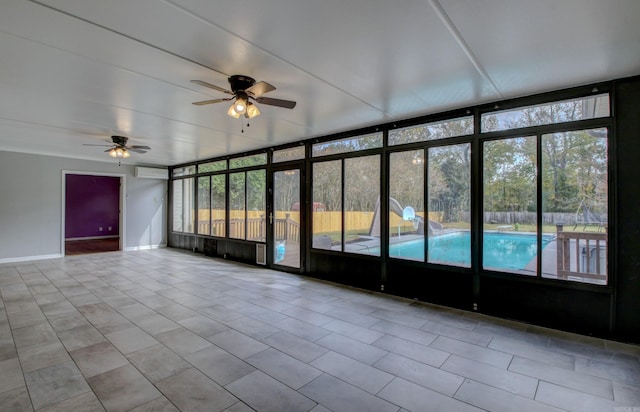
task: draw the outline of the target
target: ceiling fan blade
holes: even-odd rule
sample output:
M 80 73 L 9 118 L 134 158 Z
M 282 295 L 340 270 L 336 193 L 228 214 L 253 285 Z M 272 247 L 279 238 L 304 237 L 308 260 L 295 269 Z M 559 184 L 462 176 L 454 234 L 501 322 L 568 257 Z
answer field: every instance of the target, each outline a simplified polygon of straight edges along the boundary
M 213 89 L 227 94 L 233 95 L 234 93 L 229 90 L 223 88 L 209 83 L 204 81 L 198 80 L 191 80 L 191 82 L 199 85 Z
M 134 145 L 130 146 L 127 146 L 126 149 L 130 150 L 135 149 L 139 149 L 148 150 L 152 149 L 148 146 L 144 145 Z
M 285 100 L 265 97 L 260 97 L 255 99 L 257 103 L 285 108 L 292 109 L 296 106 L 296 102 L 294 101 Z
M 83 144 L 83 146 L 91 146 L 106 147 L 110 147 L 113 145 L 111 144 Z
M 222 98 L 220 99 L 215 99 L 203 101 L 195 102 L 191 103 L 194 105 L 205 105 L 223 102 L 226 101 L 233 100 L 230 98 Z
M 127 150 L 133 152 L 143 154 L 147 152 L 147 150 L 143 150 L 139 148 L 135 148 L 132 147 L 128 148 L 127 149 Z
M 245 92 L 253 96 L 254 97 L 258 97 L 266 93 L 276 90 L 276 87 L 266 82 L 262 81 L 260 81 L 245 90 Z

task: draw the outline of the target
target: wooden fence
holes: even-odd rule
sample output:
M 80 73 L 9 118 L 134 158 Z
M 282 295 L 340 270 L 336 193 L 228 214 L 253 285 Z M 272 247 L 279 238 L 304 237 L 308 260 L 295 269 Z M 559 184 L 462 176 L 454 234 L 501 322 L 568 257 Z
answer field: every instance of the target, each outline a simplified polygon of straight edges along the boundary
M 249 211 L 245 220 L 243 211 L 231 211 L 229 222 L 229 238 L 244 239 L 246 230 L 246 240 L 266 241 L 266 218 L 264 212 L 260 211 Z M 276 240 L 286 240 L 298 243 L 300 242 L 300 233 L 299 212 L 284 212 L 278 211 L 274 220 Z M 198 214 L 199 218 L 198 223 L 198 234 L 218 236 L 225 236 L 225 220 L 223 211 L 213 211 L 217 213 L 209 214 L 209 210 L 201 210 Z M 209 216 L 218 216 L 213 220 L 209 221 Z

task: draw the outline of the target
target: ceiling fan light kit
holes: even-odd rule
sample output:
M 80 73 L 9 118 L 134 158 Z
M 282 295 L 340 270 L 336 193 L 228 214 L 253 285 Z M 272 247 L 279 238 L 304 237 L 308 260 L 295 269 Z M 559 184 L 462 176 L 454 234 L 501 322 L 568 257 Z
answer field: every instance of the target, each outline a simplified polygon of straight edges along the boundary
M 117 148 L 113 148 L 108 150 L 109 155 L 114 158 L 126 158 L 130 157 L 130 153 L 124 148 L 119 147 Z
M 233 100 L 232 104 L 227 111 L 228 115 L 235 118 L 239 118 L 244 115 L 247 118 L 251 119 L 260 115 L 260 110 L 251 100 L 255 101 L 262 104 L 291 109 L 295 107 L 296 101 L 260 97 L 264 94 L 277 89 L 270 84 L 263 81 L 257 82 L 252 78 L 244 75 L 234 75 L 227 78 L 232 90 L 228 90 L 201 80 L 191 80 L 191 82 L 227 94 L 234 96 L 233 98 L 224 98 L 202 101 L 192 103 L 195 105 L 204 105 Z

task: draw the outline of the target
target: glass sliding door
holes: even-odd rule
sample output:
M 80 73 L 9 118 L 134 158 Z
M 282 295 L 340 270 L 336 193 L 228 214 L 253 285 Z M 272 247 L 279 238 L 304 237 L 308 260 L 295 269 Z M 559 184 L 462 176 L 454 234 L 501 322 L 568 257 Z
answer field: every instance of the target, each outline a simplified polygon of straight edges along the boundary
M 273 205 L 269 220 L 272 226 L 271 239 L 273 264 L 297 269 L 301 269 L 301 242 L 303 233 L 301 215 L 304 211 L 304 207 L 301 201 L 300 191 L 301 185 L 301 172 L 299 168 L 290 168 L 290 169 L 274 171 L 272 176 L 273 182 Z

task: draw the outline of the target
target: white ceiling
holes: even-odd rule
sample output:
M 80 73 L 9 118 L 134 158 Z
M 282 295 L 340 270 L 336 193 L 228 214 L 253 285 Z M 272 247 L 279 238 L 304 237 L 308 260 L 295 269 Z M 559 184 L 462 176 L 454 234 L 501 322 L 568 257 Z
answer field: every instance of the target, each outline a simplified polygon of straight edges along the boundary
M 405 118 L 566 87 L 640 74 L 640 0 L 321 0 L 107 0 L 2 0 L 0 4 L 0 150 L 46 154 L 109 161 L 102 148 L 82 145 L 104 143 L 113 134 L 128 136 L 131 144 L 150 145 L 153 150 L 126 160 L 125 164 L 170 165 L 262 148 Z M 189 82 L 194 78 L 228 88 L 227 76 L 239 73 L 269 82 L 278 88 L 267 96 L 299 102 L 294 110 L 258 105 L 262 112 L 242 134 L 242 121 L 226 116 L 227 104 L 195 106 L 190 103 L 227 96 Z

